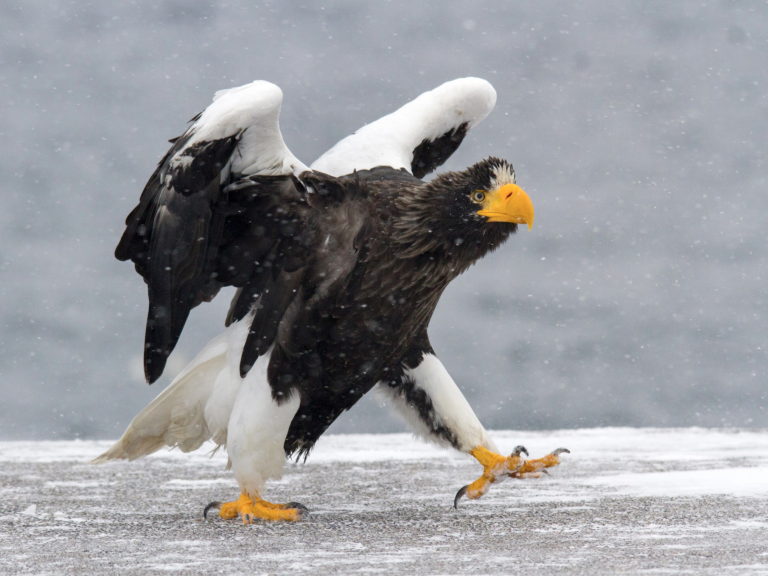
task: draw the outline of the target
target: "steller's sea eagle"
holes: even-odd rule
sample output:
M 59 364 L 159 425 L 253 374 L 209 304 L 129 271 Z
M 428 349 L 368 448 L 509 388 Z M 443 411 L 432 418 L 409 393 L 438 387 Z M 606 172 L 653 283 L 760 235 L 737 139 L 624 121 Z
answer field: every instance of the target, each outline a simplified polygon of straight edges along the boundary
M 494 107 L 497 95 L 490 83 L 474 77 L 445 83 L 339 142 L 308 168 L 284 144 L 278 122 L 283 92 L 264 80 L 220 92 L 163 157 L 126 222 L 126 229 L 114 254 L 120 260 L 131 260 L 148 285 L 149 306 L 144 351 L 145 376 L 151 384 L 161 375 L 192 308 L 213 298 L 222 286 L 238 287 L 226 321 L 227 330 L 209 343 L 173 382 L 132 421 L 122 438 L 94 462 L 143 457 L 167 445 L 191 452 L 209 440 L 225 448 L 241 493 L 235 502 L 209 504 L 224 518 L 297 520 L 307 513 L 299 503 L 273 504 L 263 499 L 266 481 L 280 476 L 287 456 L 305 457 L 334 420 L 375 386 L 387 396 L 421 437 L 472 455 L 484 466 L 483 476 L 457 493 L 454 506 L 463 495 L 475 500 L 502 478 L 538 476 L 544 468 L 558 464 L 561 448 L 538 460 L 522 460 L 523 446 L 503 457 L 431 347 L 426 329 L 440 297 L 449 283 L 487 253 L 500 247 L 520 224 L 532 227 L 535 212 L 528 196 L 516 183 L 512 164 L 492 156 L 460 172 L 443 172 L 427 183 L 421 179 L 446 161 L 466 136 Z

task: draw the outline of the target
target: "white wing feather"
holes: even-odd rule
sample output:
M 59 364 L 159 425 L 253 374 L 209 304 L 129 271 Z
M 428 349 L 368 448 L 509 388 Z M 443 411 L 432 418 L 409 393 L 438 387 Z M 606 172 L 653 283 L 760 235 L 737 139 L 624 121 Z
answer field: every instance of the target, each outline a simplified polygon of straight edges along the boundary
M 369 169 L 378 166 L 389 166 L 397 169 L 403 168 L 410 172 L 414 149 L 425 140 L 433 140 L 457 128 L 466 122 L 470 130 L 489 115 L 496 103 L 496 93 L 490 82 L 477 78 L 464 78 L 447 82 L 432 90 L 424 93 L 395 112 L 361 128 L 355 133 L 342 140 L 313 163 L 310 168 L 335 176 L 341 176 L 357 170 Z
M 246 85 L 216 92 L 212 102 L 187 131 L 191 136 L 185 146 L 175 154 L 170 164 L 189 162 L 191 158 L 184 152 L 196 144 L 240 135 L 240 140 L 231 160 L 231 172 L 244 176 L 257 175 L 280 175 L 303 172 L 308 168 L 294 156 L 284 143 L 279 126 L 279 117 L 283 96 L 281 89 L 272 83 L 264 81 L 255 81 Z

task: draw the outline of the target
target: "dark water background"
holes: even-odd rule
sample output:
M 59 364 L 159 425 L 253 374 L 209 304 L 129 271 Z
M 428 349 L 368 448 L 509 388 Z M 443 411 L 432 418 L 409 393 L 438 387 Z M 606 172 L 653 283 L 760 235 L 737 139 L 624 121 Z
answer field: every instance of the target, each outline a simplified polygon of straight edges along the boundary
M 146 305 L 145 285 L 131 267 L 112 258 L 123 222 L 168 143 L 218 90 L 263 78 L 279 84 L 285 95 L 281 124 L 286 143 L 307 165 L 343 136 L 446 80 L 469 75 L 489 79 L 499 95 L 496 109 L 443 168 L 459 170 L 490 154 L 510 159 L 536 207 L 536 224 L 452 284 L 440 303 L 430 331 L 434 347 L 486 425 L 493 428 L 547 428 L 612 425 L 665 426 L 766 426 L 766 307 L 768 195 L 768 5 L 764 2 L 339 2 L 76 2 L 7 2 L 0 6 L 0 438 L 114 437 L 170 380 L 166 377 L 151 388 L 142 382 L 140 361 Z M 195 310 L 169 366 L 176 372 L 222 327 L 229 296 L 223 293 L 214 303 Z M 392 431 L 401 426 L 372 399 L 365 399 L 333 427 L 337 431 Z

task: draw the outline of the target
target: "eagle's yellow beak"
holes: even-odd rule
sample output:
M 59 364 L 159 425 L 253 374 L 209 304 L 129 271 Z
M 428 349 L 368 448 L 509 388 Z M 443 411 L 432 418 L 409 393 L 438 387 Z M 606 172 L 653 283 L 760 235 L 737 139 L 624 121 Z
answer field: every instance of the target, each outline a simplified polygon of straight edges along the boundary
M 488 222 L 504 222 L 520 224 L 527 224 L 529 231 L 532 227 L 534 219 L 534 209 L 528 194 L 515 184 L 506 184 L 498 189 L 488 193 L 486 199 L 482 204 L 483 208 L 477 214 L 488 217 Z

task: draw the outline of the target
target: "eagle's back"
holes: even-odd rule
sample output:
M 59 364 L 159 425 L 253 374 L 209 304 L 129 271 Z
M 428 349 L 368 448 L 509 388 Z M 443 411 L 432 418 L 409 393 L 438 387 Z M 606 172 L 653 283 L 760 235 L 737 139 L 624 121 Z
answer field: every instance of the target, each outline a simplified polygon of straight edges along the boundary
M 301 406 L 292 423 L 285 444 L 286 453 L 308 453 L 318 438 L 342 412 L 350 408 L 379 381 L 386 380 L 390 371 L 399 364 L 412 342 L 424 333 L 444 288 L 457 274 L 446 265 L 436 266 L 431 256 L 401 258 L 402 248 L 394 241 L 397 197 L 425 184 L 406 172 L 389 168 L 377 168 L 341 178 L 349 186 L 364 188 L 354 207 L 345 207 L 351 229 L 342 232 L 337 218 L 327 217 L 319 226 L 318 240 L 336 249 L 319 250 L 309 263 L 295 298 L 283 316 L 273 350 L 268 374 L 274 397 L 278 402 L 295 392 L 301 395 Z

